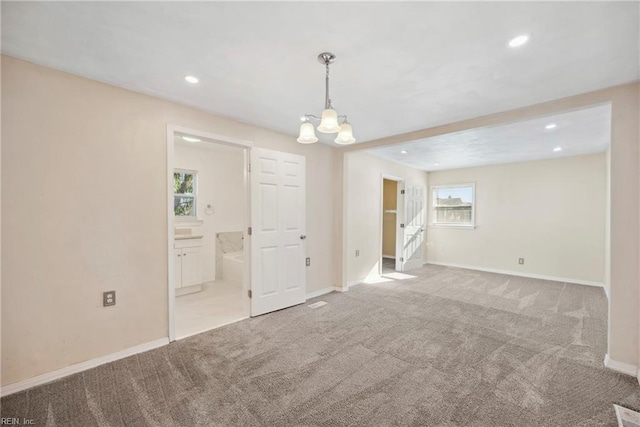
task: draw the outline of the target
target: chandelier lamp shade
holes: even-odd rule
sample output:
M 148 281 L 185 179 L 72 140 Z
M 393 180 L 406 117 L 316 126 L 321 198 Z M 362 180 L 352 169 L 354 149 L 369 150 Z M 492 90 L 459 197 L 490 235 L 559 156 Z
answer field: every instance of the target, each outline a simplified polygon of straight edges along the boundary
M 332 102 L 329 96 L 329 67 L 331 63 L 335 62 L 336 57 L 333 53 L 325 52 L 318 55 L 318 61 L 326 66 L 325 91 L 325 108 L 320 117 L 310 114 L 305 114 L 302 118 L 302 123 L 300 127 L 300 133 L 297 142 L 304 144 L 311 144 L 318 141 L 312 120 L 318 122 L 317 131 L 323 133 L 338 133 L 334 141 L 338 144 L 345 145 L 351 144 L 355 142 L 351 125 L 347 120 L 347 116 L 337 114 L 336 110 L 332 107 Z

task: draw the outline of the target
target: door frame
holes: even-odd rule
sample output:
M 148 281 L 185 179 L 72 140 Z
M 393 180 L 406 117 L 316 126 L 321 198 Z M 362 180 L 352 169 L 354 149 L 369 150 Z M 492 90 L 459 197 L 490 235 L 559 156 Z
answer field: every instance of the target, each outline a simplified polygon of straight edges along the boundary
M 167 268 L 168 322 L 168 335 L 170 343 L 175 341 L 175 268 L 174 262 L 175 258 L 174 242 L 175 238 L 174 231 L 175 223 L 173 207 L 173 173 L 175 166 L 175 134 L 186 134 L 213 141 L 217 143 L 243 148 L 244 158 L 244 194 L 245 200 L 243 254 L 244 258 L 243 267 L 243 286 L 245 303 L 247 311 L 250 315 L 250 301 L 248 293 L 251 281 L 251 243 L 248 233 L 251 217 L 251 192 L 249 174 L 249 167 L 253 142 L 171 124 L 167 124 L 167 150 L 166 165 L 167 187 Z
M 403 248 L 403 230 L 400 226 L 404 213 L 404 203 L 402 203 L 401 195 L 401 191 L 404 190 L 405 182 L 404 178 L 382 173 L 380 176 L 380 205 L 379 209 L 380 221 L 379 236 L 380 236 L 378 272 L 378 276 L 382 276 L 383 250 L 383 238 L 384 216 L 384 180 L 397 181 L 397 193 L 396 216 L 396 260 L 395 271 L 402 271 L 402 264 L 399 259 Z

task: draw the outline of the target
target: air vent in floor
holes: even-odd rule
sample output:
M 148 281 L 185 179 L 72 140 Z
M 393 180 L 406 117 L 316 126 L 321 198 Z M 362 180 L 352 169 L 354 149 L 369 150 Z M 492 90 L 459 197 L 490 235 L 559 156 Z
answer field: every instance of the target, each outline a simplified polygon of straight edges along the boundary
M 309 308 L 313 308 L 313 309 L 321 307 L 327 304 L 327 302 L 323 301 L 318 301 L 318 302 L 308 305 Z

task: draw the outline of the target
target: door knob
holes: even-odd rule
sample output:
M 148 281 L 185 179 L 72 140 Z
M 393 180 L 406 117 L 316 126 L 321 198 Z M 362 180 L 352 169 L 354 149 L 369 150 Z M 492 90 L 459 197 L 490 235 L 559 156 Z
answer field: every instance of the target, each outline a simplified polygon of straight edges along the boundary
M 300 235 L 300 238 L 301 240 L 305 240 L 307 236 L 305 235 Z

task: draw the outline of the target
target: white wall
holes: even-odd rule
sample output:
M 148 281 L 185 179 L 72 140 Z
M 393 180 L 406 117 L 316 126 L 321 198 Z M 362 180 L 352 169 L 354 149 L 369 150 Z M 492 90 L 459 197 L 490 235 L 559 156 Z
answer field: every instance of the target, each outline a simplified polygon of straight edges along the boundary
M 333 286 L 334 149 L 323 144 L 301 145 L 293 137 L 55 70 L 2 56 L 2 246 L 12 250 L 2 252 L 2 386 L 169 336 L 168 332 L 167 269 L 167 123 L 253 142 L 255 146 L 303 155 L 307 160 L 307 254 L 313 261 L 306 270 L 308 293 Z M 117 306 L 102 308 L 102 291 L 117 290 Z
M 384 160 L 364 152 L 354 152 L 346 155 L 346 198 L 345 196 L 347 247 L 344 261 L 347 267 L 347 283 L 354 283 L 367 277 L 377 275 L 380 258 L 381 244 L 382 174 L 390 175 L 404 179 L 406 183 L 418 184 L 427 189 L 427 173 Z M 360 256 L 356 257 L 356 250 L 360 250 Z
M 494 166 L 461 169 L 429 173 L 429 185 L 440 185 L 476 182 L 476 229 L 428 228 L 427 262 L 509 271 L 522 274 L 537 275 L 600 284 L 605 283 L 605 224 L 607 190 L 606 153 Z M 525 265 L 519 265 L 517 258 L 525 258 Z M 429 197 L 431 222 L 431 197 Z
M 197 170 L 197 219 L 203 222 L 202 226 L 192 227 L 192 234 L 203 234 L 203 272 L 205 281 L 213 281 L 216 277 L 216 233 L 234 231 L 243 232 L 246 211 L 245 200 L 246 194 L 244 188 L 244 156 L 242 148 L 235 148 L 213 143 L 203 143 L 210 144 L 210 148 L 197 148 L 189 147 L 179 144 L 175 144 L 174 158 L 175 168 Z M 205 214 L 206 205 L 212 205 L 214 214 L 210 215 Z M 180 226 L 179 218 L 174 225 Z

